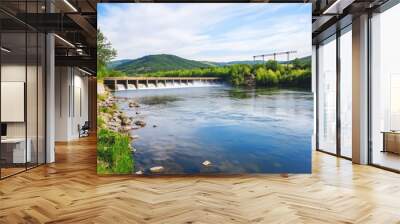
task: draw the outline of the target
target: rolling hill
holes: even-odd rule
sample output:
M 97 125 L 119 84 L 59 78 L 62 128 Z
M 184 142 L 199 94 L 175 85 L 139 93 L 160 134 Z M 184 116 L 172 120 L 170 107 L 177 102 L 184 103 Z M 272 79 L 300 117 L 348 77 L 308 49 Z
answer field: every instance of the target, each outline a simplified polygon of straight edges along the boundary
M 166 70 L 190 69 L 197 68 L 202 68 L 214 66 L 210 64 L 192 60 L 185 59 L 174 55 L 162 54 L 158 55 L 150 55 L 142 57 L 137 59 L 131 60 L 126 60 L 122 62 L 118 63 L 118 61 L 113 61 L 114 65 L 112 68 L 116 70 L 122 71 L 130 75 L 134 75 L 139 73 L 143 73 L 159 71 Z
M 202 68 L 220 66 L 227 66 L 237 64 L 247 64 L 251 65 L 261 63 L 263 62 L 259 60 L 255 61 L 250 60 L 244 61 L 218 62 L 204 61 L 200 61 L 190 60 L 173 55 L 165 54 L 160 54 L 158 55 L 150 55 L 146 56 L 136 59 L 128 59 L 112 61 L 112 62 L 108 64 L 108 68 L 124 72 L 130 76 L 133 76 L 151 72 L 171 70 L 187 69 Z M 302 63 L 311 63 L 311 55 L 306 57 L 301 58 L 297 59 Z M 289 62 L 282 61 L 278 63 L 285 64 Z M 292 59 L 289 63 L 292 63 Z
M 111 61 L 107 66 L 107 68 L 112 69 L 113 69 L 117 66 L 127 62 L 132 61 L 131 59 L 121 59 L 123 60 L 119 60 Z

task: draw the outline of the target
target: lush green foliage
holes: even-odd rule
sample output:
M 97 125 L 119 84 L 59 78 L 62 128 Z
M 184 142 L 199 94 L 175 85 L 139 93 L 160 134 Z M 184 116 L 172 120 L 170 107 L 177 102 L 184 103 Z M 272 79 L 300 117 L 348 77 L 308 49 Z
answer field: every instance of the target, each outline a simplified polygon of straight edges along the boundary
M 98 29 L 97 32 L 97 62 L 98 68 L 101 67 L 106 67 L 107 63 L 108 63 L 113 59 L 116 57 L 117 53 L 115 49 L 113 48 L 112 47 L 111 42 L 109 42 L 102 32 Z
M 124 72 L 110 69 L 104 66 L 99 68 L 98 67 L 97 75 L 97 79 L 99 80 L 103 80 L 104 77 L 120 77 L 127 76 Z
M 109 42 L 102 32 L 98 29 L 97 32 L 97 76 L 99 80 L 103 78 L 104 77 L 117 76 L 121 76 L 125 75 L 120 72 L 116 71 L 111 71 L 107 68 L 107 64 L 111 62 L 111 60 L 115 58 L 117 54 L 116 50 L 112 47 L 111 42 Z
M 183 69 L 203 68 L 212 66 L 212 65 L 205 63 L 197 61 L 185 59 L 174 55 L 162 54 L 158 55 L 150 55 L 142 57 L 138 59 L 125 61 L 119 64 L 115 65 L 114 61 L 113 69 L 121 71 L 126 73 L 131 76 L 134 76 L 141 73 L 160 71 Z
M 111 174 L 115 173 L 120 174 L 128 174 L 132 173 L 134 164 L 133 158 L 131 150 L 130 140 L 128 135 L 116 132 L 103 128 L 99 128 L 98 132 L 97 147 L 97 158 L 98 162 L 97 169 L 98 174 Z
M 146 76 L 161 77 L 220 77 L 235 86 L 246 85 L 246 80 L 254 78 L 257 86 L 288 86 L 306 88 L 311 88 L 311 61 L 299 63 L 298 61 L 292 64 L 279 64 L 278 62 L 270 60 L 263 64 L 257 64 L 253 65 L 241 64 L 219 67 L 214 67 L 178 70 L 162 71 L 142 74 Z

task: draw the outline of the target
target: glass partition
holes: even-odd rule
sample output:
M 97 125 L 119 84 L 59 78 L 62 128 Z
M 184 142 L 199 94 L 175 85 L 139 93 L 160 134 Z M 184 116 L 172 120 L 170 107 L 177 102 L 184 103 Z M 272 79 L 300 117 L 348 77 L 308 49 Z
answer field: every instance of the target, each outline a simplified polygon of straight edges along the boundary
M 341 155 L 348 158 L 352 158 L 352 38 L 351 25 L 341 32 L 340 41 L 340 120 L 341 124 L 340 127 L 341 129 L 340 134 L 341 144 L 340 151 Z
M 26 79 L 27 71 L 26 62 L 27 58 L 26 45 L 26 32 L 1 33 L 1 44 L 2 48 L 1 65 L 1 123 L 2 127 L 1 152 L 2 169 L 1 172 L 2 178 L 26 170 L 26 162 L 30 162 L 31 152 L 26 150 L 28 145 L 26 144 L 27 134 L 25 103 L 26 91 Z
M 0 66 L 0 90 L 1 95 L 0 100 L 1 141 L 0 148 L 0 177 L 1 179 L 34 167 L 45 162 L 45 60 L 46 56 L 45 51 L 45 35 L 32 27 L 18 20 L 7 14 L 0 12 L 0 45 L 1 49 Z M 27 12 L 32 13 L 36 13 L 44 10 L 38 6 L 43 5 L 43 1 L 36 1 L 32 2 L 20 1 L 16 5 L 16 1 L 10 1 L 6 2 L 0 2 L 0 7 L 5 7 L 16 12 L 21 13 Z
M 371 109 L 370 113 L 371 125 L 371 135 L 372 145 L 370 157 L 372 163 L 376 165 L 396 170 L 400 170 L 400 70 L 398 56 L 398 52 L 400 52 L 400 44 L 399 46 L 400 34 L 398 31 L 398 21 L 400 21 L 400 3 L 384 12 L 373 16 L 371 20 L 372 58 L 371 89 Z
M 320 44 L 318 50 L 318 84 L 318 106 L 317 110 L 318 116 L 318 149 L 324 151 L 331 153 L 336 153 L 336 83 L 336 36 L 333 36 L 324 42 Z

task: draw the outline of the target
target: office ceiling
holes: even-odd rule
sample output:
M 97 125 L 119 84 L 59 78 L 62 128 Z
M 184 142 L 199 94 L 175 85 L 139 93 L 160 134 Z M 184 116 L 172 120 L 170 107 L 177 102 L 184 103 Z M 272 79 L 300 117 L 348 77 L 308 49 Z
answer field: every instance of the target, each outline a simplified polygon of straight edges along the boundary
M 337 25 L 337 21 L 347 17 L 357 15 L 357 13 L 372 9 L 386 2 L 388 0 L 249 0 L 187 0 L 128 0 L 124 1 L 118 0 L 47 0 L 47 5 L 45 0 L 30 1 L 12 0 L 1 0 L 0 5 L 0 15 L 1 27 L 3 32 L 18 32 L 27 28 L 35 29 L 42 32 L 55 32 L 60 38 L 56 38 L 56 65 L 62 65 L 81 66 L 94 73 L 96 69 L 96 40 L 97 20 L 96 3 L 137 2 L 248 2 L 291 3 L 312 3 L 312 7 L 313 15 L 312 19 L 313 25 L 312 30 L 314 43 L 325 36 L 331 35 L 331 32 L 336 32 L 331 27 Z M 350 22 L 352 18 L 347 18 Z

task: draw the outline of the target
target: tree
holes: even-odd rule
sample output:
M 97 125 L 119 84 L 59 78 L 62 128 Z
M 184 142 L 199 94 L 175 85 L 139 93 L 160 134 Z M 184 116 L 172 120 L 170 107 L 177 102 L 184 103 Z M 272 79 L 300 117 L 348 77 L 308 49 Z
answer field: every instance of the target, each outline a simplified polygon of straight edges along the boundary
M 245 81 L 245 77 L 244 79 L 245 74 L 243 72 L 243 66 L 239 65 L 235 64 L 237 65 L 233 65 L 230 67 L 231 79 L 231 83 L 236 86 L 243 85 Z M 250 70 L 247 71 L 250 72 Z
M 298 58 L 296 58 L 292 61 L 293 67 L 293 69 L 298 69 L 302 68 L 302 64 Z
M 256 81 L 258 84 L 265 85 L 266 83 L 267 70 L 262 67 L 260 67 L 256 69 L 255 73 L 256 77 Z
M 273 70 L 269 69 L 268 68 L 266 79 L 266 83 L 267 85 L 272 86 L 277 85 L 279 81 L 277 75 Z
M 276 71 L 278 68 L 278 62 L 275 60 L 268 60 L 265 64 L 265 68 L 268 69 L 272 69 L 270 70 Z
M 112 46 L 111 42 L 106 38 L 99 28 L 97 31 L 97 68 L 99 71 L 105 68 L 107 64 L 108 63 L 117 56 L 117 52 Z

